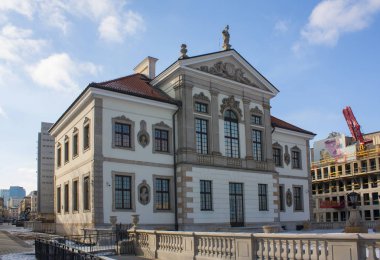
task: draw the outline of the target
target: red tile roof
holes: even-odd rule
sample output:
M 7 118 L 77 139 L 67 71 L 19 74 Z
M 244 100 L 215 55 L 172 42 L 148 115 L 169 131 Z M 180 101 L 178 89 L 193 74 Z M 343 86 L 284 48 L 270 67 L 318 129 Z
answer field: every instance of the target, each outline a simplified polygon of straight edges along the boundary
M 292 131 L 294 131 L 298 132 L 313 135 L 317 135 L 311 132 L 300 128 L 296 126 L 284 121 L 273 116 L 271 116 L 271 121 L 272 127 L 277 127 Z
M 176 104 L 177 102 L 168 95 L 159 89 L 155 87 L 153 87 L 150 83 L 151 80 L 143 74 L 138 73 L 108 81 L 97 83 L 93 83 L 89 86 L 103 89 L 117 92 L 131 95 L 150 99 L 164 102 L 169 103 Z

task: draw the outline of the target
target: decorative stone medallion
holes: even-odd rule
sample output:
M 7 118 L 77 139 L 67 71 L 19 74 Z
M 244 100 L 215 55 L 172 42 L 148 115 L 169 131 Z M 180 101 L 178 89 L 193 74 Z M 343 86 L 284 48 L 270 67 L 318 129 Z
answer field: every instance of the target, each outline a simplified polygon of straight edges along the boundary
M 289 165 L 290 161 L 290 156 L 289 152 L 288 147 L 289 146 L 285 145 L 284 161 L 286 164 L 287 165 Z
M 139 202 L 143 205 L 147 205 L 150 201 L 150 187 L 146 182 L 146 180 L 143 180 L 138 186 L 138 198 Z
M 149 144 L 150 140 L 150 138 L 148 132 L 146 130 L 146 122 L 143 120 L 141 120 L 140 123 L 140 131 L 139 131 L 137 136 L 139 144 L 144 148 Z
M 288 207 L 291 207 L 292 205 L 292 193 L 289 188 L 286 193 L 286 203 Z

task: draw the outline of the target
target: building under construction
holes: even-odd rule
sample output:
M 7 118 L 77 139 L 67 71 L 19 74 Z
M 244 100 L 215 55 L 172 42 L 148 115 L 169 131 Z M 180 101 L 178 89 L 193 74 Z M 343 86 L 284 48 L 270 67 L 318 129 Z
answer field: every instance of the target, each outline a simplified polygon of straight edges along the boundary
M 312 190 L 314 205 L 314 220 L 317 222 L 332 222 L 337 223 L 336 227 L 343 226 L 338 224 L 347 221 L 350 204 L 347 194 L 353 191 L 357 192 L 360 196 L 357 205 L 361 212 L 362 217 L 366 222 L 380 220 L 379 196 L 380 192 L 380 131 L 368 134 L 362 134 L 349 106 L 343 111 L 352 135 L 352 138 L 339 133 L 332 133 L 325 139 L 314 142 L 312 154 L 312 167 L 311 171 L 312 183 Z

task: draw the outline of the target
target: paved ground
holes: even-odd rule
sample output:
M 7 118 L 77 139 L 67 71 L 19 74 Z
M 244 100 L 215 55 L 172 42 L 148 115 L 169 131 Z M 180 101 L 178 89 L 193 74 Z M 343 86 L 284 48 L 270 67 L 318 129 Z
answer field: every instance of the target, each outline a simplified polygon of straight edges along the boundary
M 16 253 L 29 253 L 34 251 L 34 250 L 33 246 L 25 242 L 11 234 L 10 231 L 15 229 L 15 227 L 11 225 L 8 226 L 7 224 L 3 224 L 1 225 L 0 226 L 0 259 L 4 259 L 3 256 L 6 255 Z

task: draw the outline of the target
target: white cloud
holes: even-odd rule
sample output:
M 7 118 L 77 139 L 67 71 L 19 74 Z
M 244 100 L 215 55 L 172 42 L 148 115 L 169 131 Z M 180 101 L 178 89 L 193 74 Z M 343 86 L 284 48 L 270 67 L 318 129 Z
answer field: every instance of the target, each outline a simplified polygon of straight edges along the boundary
M 32 18 L 35 6 L 34 5 L 34 1 L 26 0 L 1 0 L 0 3 L 0 12 L 7 12 L 12 11 L 20 14 L 25 16 L 29 18 Z
M 288 22 L 283 20 L 280 20 L 275 23 L 274 30 L 278 33 L 286 33 L 288 30 Z
M 132 35 L 133 35 L 140 31 L 145 31 L 145 26 L 143 18 L 137 13 L 132 11 L 128 11 L 128 12 L 126 15 L 125 26 L 124 28 L 127 34 Z
M 78 77 L 85 74 L 90 74 L 95 75 L 102 69 L 92 63 L 86 62 L 76 62 L 72 60 L 70 56 L 66 53 L 60 53 L 58 54 L 54 54 L 45 59 L 40 60 L 37 64 L 27 67 L 27 70 L 33 81 L 42 86 L 48 88 L 59 91 L 70 92 L 75 91 L 79 89 L 77 82 Z
M 32 38 L 32 31 L 24 29 L 8 24 L 1 28 L 0 35 L 0 60 L 3 60 L 11 62 L 22 62 L 24 58 L 25 58 L 36 52 L 40 51 L 42 47 L 46 45 L 46 41 Z
M 106 41 L 121 42 L 122 40 L 122 36 L 120 30 L 120 23 L 118 19 L 116 17 L 112 16 L 107 16 L 109 17 L 104 18 L 101 23 L 98 29 L 98 30 L 100 34 L 100 38 L 106 40 Z
M 352 0 L 324 0 L 317 5 L 313 10 L 309 18 L 308 24 L 302 29 L 301 33 L 302 39 L 306 40 L 309 44 L 317 44 L 330 46 L 334 46 L 342 35 L 346 33 L 358 31 L 368 27 L 374 15 L 380 11 L 380 0 L 364 0 L 360 1 Z
M 2 107 L 0 105 L 0 118 L 3 117 L 4 118 L 8 118 L 7 114 L 6 113 Z

